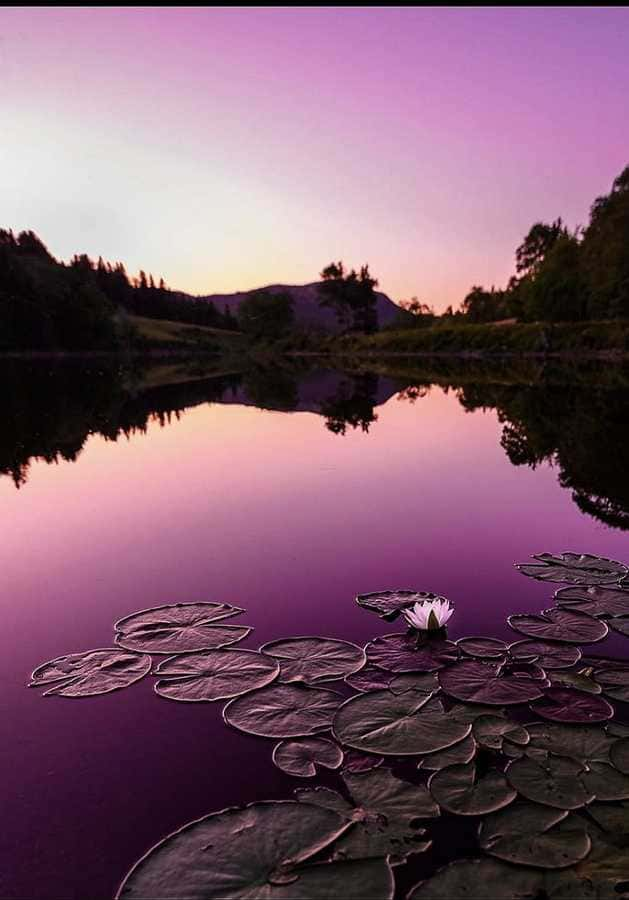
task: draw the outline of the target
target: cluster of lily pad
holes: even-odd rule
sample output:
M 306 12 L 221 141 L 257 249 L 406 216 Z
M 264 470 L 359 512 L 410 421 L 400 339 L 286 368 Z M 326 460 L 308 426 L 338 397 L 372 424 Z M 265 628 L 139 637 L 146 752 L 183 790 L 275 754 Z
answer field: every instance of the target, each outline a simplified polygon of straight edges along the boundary
M 115 624 L 115 647 L 68 655 L 41 665 L 33 672 L 31 685 L 46 687 L 46 693 L 77 699 L 123 688 L 150 674 L 156 677 L 155 693 L 171 701 L 200 703 L 227 700 L 222 715 L 228 726 L 275 742 L 272 762 L 288 775 L 303 779 L 315 777 L 321 767 L 337 778 L 334 787 L 317 785 L 296 789 L 294 800 L 270 801 L 220 811 L 188 824 L 153 847 L 125 877 L 118 898 L 332 898 L 393 898 L 399 867 L 432 850 L 436 821 L 447 817 L 474 825 L 475 855 L 450 851 L 450 862 L 409 889 L 408 900 L 428 898 L 629 897 L 629 717 L 629 663 L 582 650 L 605 639 L 609 630 L 629 636 L 629 573 L 623 564 L 596 556 L 539 554 L 519 571 L 538 580 L 568 584 L 555 593 L 555 606 L 537 615 L 511 615 L 507 623 L 521 638 L 512 642 L 477 635 L 449 641 L 444 630 L 426 634 L 411 630 L 376 637 L 363 647 L 338 639 L 301 636 L 272 641 L 255 651 L 233 647 L 252 630 L 230 622 L 245 610 L 225 603 L 192 603 L 157 607 L 129 615 Z M 359 595 L 357 604 L 391 622 L 418 603 L 444 600 L 424 591 L 388 591 Z

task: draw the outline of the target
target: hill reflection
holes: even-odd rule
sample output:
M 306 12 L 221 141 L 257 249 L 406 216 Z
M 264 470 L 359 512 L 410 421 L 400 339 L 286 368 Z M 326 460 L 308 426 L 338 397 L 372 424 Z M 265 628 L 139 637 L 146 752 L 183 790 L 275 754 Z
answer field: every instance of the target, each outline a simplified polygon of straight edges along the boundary
M 192 363 L 161 363 L 146 367 L 123 366 L 109 359 L 87 362 L 3 360 L 0 366 L 0 387 L 4 403 L 4 421 L 0 436 L 0 473 L 12 478 L 17 487 L 26 482 L 31 461 L 76 461 L 91 433 L 110 441 L 145 431 L 152 421 L 165 425 L 192 407 L 207 403 L 248 405 L 290 413 L 304 410 L 321 416 L 328 430 L 339 436 L 356 429 L 367 433 L 378 419 L 377 408 L 395 395 L 421 412 L 421 401 L 435 385 L 454 392 L 464 410 L 495 409 L 502 426 L 501 445 L 513 465 L 534 467 L 549 461 L 556 466 L 560 484 L 571 491 L 574 502 L 583 512 L 614 528 L 629 529 L 629 368 L 601 363 L 569 368 L 533 362 L 488 365 L 474 362 L 373 363 L 377 371 L 319 369 L 305 363 L 250 366 L 242 371 L 228 371 Z

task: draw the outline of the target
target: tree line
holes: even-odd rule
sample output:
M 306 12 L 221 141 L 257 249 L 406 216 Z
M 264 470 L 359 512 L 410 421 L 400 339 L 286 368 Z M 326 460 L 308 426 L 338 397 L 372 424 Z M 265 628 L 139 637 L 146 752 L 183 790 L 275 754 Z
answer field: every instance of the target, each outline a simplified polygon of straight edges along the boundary
M 115 349 L 130 340 L 132 330 L 128 320 L 129 314 L 225 329 L 237 329 L 236 321 L 227 308 L 220 312 L 212 303 L 169 289 L 161 278 L 157 284 L 152 276 L 140 271 L 138 278 L 130 278 L 123 264 L 106 262 L 101 257 L 95 262 L 87 254 L 75 255 L 69 263 L 56 260 L 34 231 L 23 231 L 16 235 L 10 230 L 0 229 L 0 350 L 48 350 Z
M 570 230 L 560 217 L 550 223 L 540 221 L 533 225 L 515 253 L 515 272 L 505 289 L 472 287 L 457 312 L 446 310 L 446 317 L 458 317 L 470 322 L 488 322 L 511 318 L 521 321 L 587 321 L 629 319 L 629 165 L 614 181 L 609 194 L 598 197 L 592 205 L 587 226 Z
M 324 268 L 320 274 L 321 281 L 318 287 L 318 305 L 333 310 L 340 333 L 359 332 L 370 334 L 378 330 L 377 301 L 375 291 L 378 281 L 371 276 L 368 265 L 362 266 L 358 272 L 354 269 L 347 271 L 342 261 L 333 262 Z M 252 292 L 240 302 L 237 312 L 238 325 L 241 330 L 255 339 L 271 341 L 284 337 L 295 331 L 296 325 L 293 297 L 287 292 L 262 288 Z
M 253 340 L 276 341 L 296 330 L 293 298 L 288 293 L 262 289 L 252 292 L 241 301 L 234 316 L 227 305 L 221 311 L 210 301 L 172 290 L 142 270 L 136 278 L 130 278 L 123 264 L 107 262 L 100 256 L 96 262 L 85 254 L 77 254 L 67 263 L 55 259 L 43 242 L 33 231 L 14 232 L 0 228 L 0 350 L 57 350 L 116 349 L 133 340 L 133 330 L 127 316 L 132 315 L 246 332 Z M 368 333 L 377 330 L 376 294 L 377 280 L 371 277 L 368 266 L 346 271 L 342 262 L 331 264 L 322 270 L 319 303 L 334 310 L 341 331 L 362 331 Z
M 175 291 L 141 270 L 137 278 L 130 278 L 123 264 L 92 260 L 85 254 L 75 255 L 69 263 L 56 260 L 33 230 L 18 233 L 0 229 L 0 350 L 47 350 L 116 349 L 133 339 L 128 314 L 224 329 L 241 329 L 254 340 L 277 340 L 296 331 L 294 303 L 288 292 L 254 291 L 240 303 L 236 315 L 216 308 L 212 302 Z M 551 222 L 535 222 L 515 253 L 515 273 L 505 288 L 473 286 L 456 312 L 450 306 L 441 317 L 417 299 L 401 304 L 396 327 L 431 326 L 442 323 L 480 323 L 504 320 L 561 322 L 629 319 L 629 166 L 614 180 L 610 193 L 597 198 L 592 205 L 587 226 L 570 230 L 560 217 Z M 368 265 L 347 271 L 342 262 L 333 262 L 320 272 L 319 304 L 334 311 L 340 332 L 372 333 L 378 330 L 376 279 L 371 276 Z
M 290 411 L 299 407 L 301 379 L 313 371 L 307 360 L 284 357 L 271 363 L 248 359 L 242 372 L 217 375 L 211 366 L 206 371 L 196 363 L 190 371 L 190 380 L 142 387 L 152 370 L 142 361 L 120 362 L 118 357 L 104 358 L 95 363 L 73 358 L 52 361 L 0 359 L 0 375 L 3 427 L 0 431 L 0 476 L 9 475 L 18 489 L 27 482 L 31 463 L 37 459 L 52 463 L 77 460 L 91 434 L 97 433 L 109 441 L 146 432 L 150 422 L 163 427 L 189 409 L 204 403 L 249 401 L 259 408 Z M 378 375 L 348 375 L 340 377 L 336 385 L 309 383 L 308 398 L 318 404 L 327 428 L 335 434 L 344 435 L 348 429 L 361 428 L 365 433 L 376 419 Z

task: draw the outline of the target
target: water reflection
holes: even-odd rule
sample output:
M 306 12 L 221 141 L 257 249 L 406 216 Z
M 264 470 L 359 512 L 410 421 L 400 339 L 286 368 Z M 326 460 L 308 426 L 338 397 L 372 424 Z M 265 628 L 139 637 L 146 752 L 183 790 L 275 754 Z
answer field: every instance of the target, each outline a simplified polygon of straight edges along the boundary
M 219 363 L 165 361 L 124 365 L 112 360 L 58 362 L 4 360 L 0 368 L 0 382 L 5 409 L 4 426 L 0 434 L 0 473 L 11 477 L 18 488 L 26 482 L 31 461 L 76 460 L 91 433 L 112 441 L 145 430 L 153 420 L 165 425 L 191 407 L 206 403 L 239 404 L 285 412 L 306 411 L 320 415 L 327 430 L 341 437 L 352 429 L 368 433 L 378 419 L 377 408 L 393 396 L 415 407 L 415 414 L 421 415 L 421 401 L 435 387 L 454 392 L 465 411 L 494 409 L 502 426 L 501 445 L 512 465 L 535 467 L 549 462 L 556 465 L 559 483 L 570 491 L 579 510 L 612 527 L 629 529 L 629 369 L 625 366 L 595 363 L 578 367 L 527 361 L 494 364 L 466 361 L 402 362 L 398 360 L 372 362 L 369 367 L 322 368 L 308 361 L 284 360 L 270 364 L 252 364 L 237 371 Z

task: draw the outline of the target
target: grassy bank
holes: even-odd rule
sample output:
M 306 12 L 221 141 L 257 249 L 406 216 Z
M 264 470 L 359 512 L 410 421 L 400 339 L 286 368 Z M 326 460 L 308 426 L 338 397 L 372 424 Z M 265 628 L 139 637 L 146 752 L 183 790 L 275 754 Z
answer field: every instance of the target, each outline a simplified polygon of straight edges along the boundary
M 144 349 L 190 349 L 203 350 L 207 352 L 222 352 L 243 346 L 245 338 L 241 332 L 183 323 L 174 321 L 136 316 L 129 316 L 128 320 L 135 333 L 135 343 Z
M 368 373 L 393 379 L 403 385 L 440 385 L 444 387 L 462 387 L 472 385 L 490 385 L 522 388 L 559 386 L 629 390 L 629 357 L 563 356 L 552 357 L 525 355 L 500 356 L 488 354 L 469 356 L 461 354 L 390 354 L 382 354 L 368 356 L 356 354 L 329 358 L 327 364 L 347 373 L 357 375 Z
M 602 321 L 582 323 L 530 323 L 449 325 L 443 324 L 423 329 L 385 330 L 373 335 L 344 335 L 335 339 L 330 348 L 343 355 L 418 354 L 471 355 L 538 355 L 542 356 L 629 355 L 629 321 Z

